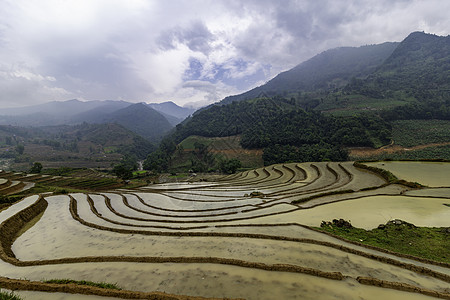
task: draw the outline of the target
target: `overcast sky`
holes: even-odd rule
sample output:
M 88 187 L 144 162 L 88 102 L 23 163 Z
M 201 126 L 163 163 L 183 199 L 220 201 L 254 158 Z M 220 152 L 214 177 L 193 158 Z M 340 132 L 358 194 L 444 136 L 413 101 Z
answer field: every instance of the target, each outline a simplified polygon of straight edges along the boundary
M 264 83 L 278 74 L 327 49 L 342 46 L 356 46 L 403 40 L 410 32 L 421 31 L 447 36 L 450 32 L 450 0 L 329 0 L 307 0 L 299 1 L 277 0 L 206 1 L 186 0 L 38 0 L 0 0 L 0 107 L 23 106 L 57 100 L 79 99 L 84 100 L 124 100 L 134 102 L 162 102 L 171 100 L 180 105 L 201 105 L 221 100 L 225 96 L 239 93 Z

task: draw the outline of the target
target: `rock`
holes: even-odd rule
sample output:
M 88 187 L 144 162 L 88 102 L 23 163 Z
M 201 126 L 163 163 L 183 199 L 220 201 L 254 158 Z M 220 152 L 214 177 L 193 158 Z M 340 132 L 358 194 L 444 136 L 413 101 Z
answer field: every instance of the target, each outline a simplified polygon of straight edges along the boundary
M 398 228 L 399 230 L 402 227 L 416 228 L 416 226 L 414 224 L 410 223 L 407 222 L 399 219 L 393 219 L 395 220 L 391 220 L 386 223 L 386 226 L 394 226 Z
M 378 229 L 382 230 L 386 229 L 386 225 L 384 224 L 380 224 L 378 227 Z
M 265 196 L 262 192 L 256 191 L 254 191 L 250 193 L 250 197 L 255 198 L 255 197 L 258 198 L 264 198 Z
M 351 228 L 353 227 L 350 222 L 343 219 L 333 219 L 333 225 L 337 226 L 335 227 L 346 228 Z

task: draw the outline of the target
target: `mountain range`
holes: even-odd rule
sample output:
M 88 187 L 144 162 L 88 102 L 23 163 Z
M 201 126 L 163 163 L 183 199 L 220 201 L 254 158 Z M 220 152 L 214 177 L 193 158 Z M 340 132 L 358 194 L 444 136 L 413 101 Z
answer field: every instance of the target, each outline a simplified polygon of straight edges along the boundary
M 319 54 L 287 71 L 281 73 L 265 84 L 242 94 L 227 97 L 219 103 L 224 104 L 228 104 L 234 101 L 246 100 L 261 97 L 268 97 L 278 95 L 284 96 L 307 92 L 327 91 L 342 87 L 349 83 L 352 78 L 364 78 L 370 74 L 390 56 L 399 44 L 395 42 L 388 42 L 378 45 L 371 45 L 359 47 L 342 47 L 329 50 Z
M 438 119 L 450 120 L 450 36 L 438 36 L 421 32 L 413 32 L 400 43 L 387 43 L 357 47 L 345 47 L 328 50 L 277 76 L 265 84 L 242 94 L 228 97 L 217 103 L 198 111 L 180 125 L 165 139 L 156 153 L 149 156 L 147 165 L 154 166 L 156 161 L 161 165 L 170 166 L 177 144 L 192 136 L 198 136 L 210 138 L 240 136 L 240 146 L 249 149 L 262 149 L 265 164 L 289 161 L 336 160 L 348 159 L 343 151 L 347 147 L 379 147 L 389 142 L 392 135 L 392 122 L 397 120 Z M 202 165 L 191 156 L 192 165 Z M 215 168 L 210 164 L 206 168 Z
M 0 109 L 0 125 L 31 126 L 43 126 L 72 125 L 84 123 L 117 123 L 153 142 L 160 140 L 163 135 L 188 116 L 193 113 L 193 109 L 181 107 L 172 102 L 168 102 L 157 104 L 133 103 L 122 101 L 81 101 L 74 99 L 73 100 L 48 102 L 43 104 L 18 108 L 12 108 Z

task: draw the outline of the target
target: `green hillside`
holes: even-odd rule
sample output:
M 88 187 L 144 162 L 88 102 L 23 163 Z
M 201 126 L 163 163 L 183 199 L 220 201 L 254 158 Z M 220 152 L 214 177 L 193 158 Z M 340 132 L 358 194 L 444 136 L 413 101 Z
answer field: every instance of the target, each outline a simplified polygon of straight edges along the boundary
M 302 99 L 302 93 L 309 92 L 317 93 L 330 91 L 345 86 L 353 78 L 364 78 L 370 74 L 391 55 L 399 43 L 384 43 L 377 45 L 371 45 L 359 47 L 344 47 L 328 50 L 300 64 L 292 69 L 285 72 L 281 73 L 264 85 L 251 90 L 242 94 L 225 98 L 220 104 L 228 104 L 234 101 L 238 101 L 256 98 L 262 96 L 291 96 Z
M 119 124 L 150 141 L 156 141 L 161 139 L 161 137 L 173 127 L 165 117 L 155 110 L 143 103 L 138 103 L 119 110 L 109 115 L 107 119 L 110 122 L 115 122 Z
M 374 72 L 364 79 L 355 78 L 345 87 L 340 91 L 327 95 L 316 108 L 320 110 L 341 111 L 346 110 L 350 113 L 360 110 L 379 110 L 392 108 L 405 105 L 419 105 L 434 106 L 441 110 L 449 106 L 450 96 L 450 36 L 442 37 L 418 32 L 414 32 L 401 42 L 392 54 Z M 404 109 L 403 108 L 396 110 L 395 114 Z
M 155 150 L 155 146 L 145 139 L 118 124 L 85 124 L 70 126 L 66 125 L 35 128 L 27 128 L 8 126 L 0 126 L 0 159 L 2 163 L 2 169 L 28 170 L 33 162 L 39 161 L 46 167 L 93 167 L 110 168 L 112 163 L 118 163 L 124 155 L 143 159 L 151 152 Z

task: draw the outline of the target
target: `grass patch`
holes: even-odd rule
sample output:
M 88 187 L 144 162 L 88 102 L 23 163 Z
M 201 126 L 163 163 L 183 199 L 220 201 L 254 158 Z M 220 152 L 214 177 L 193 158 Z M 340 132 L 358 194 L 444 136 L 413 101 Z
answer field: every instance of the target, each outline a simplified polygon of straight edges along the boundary
M 317 229 L 340 236 L 351 241 L 355 241 L 364 244 L 374 246 L 395 252 L 414 256 L 436 261 L 450 263 L 450 252 L 447 250 L 450 249 L 450 234 L 446 228 L 417 227 L 411 224 L 402 221 L 400 225 L 390 223 L 371 230 L 367 230 L 359 228 L 346 228 L 330 225 L 326 225 Z
M 185 150 L 194 150 L 195 148 L 195 144 L 198 143 L 203 144 L 207 146 L 212 143 L 212 139 L 210 138 L 203 137 L 199 136 L 189 136 L 189 137 L 183 140 L 180 144 Z
M 145 175 L 147 172 L 148 171 L 143 170 L 141 171 L 133 171 L 133 176 Z
M 377 168 L 372 166 L 368 166 L 364 164 L 357 162 L 355 162 L 354 165 L 356 168 L 365 169 L 370 171 L 379 175 L 383 178 L 389 183 L 396 183 L 398 182 L 398 178 L 393 174 L 389 171 L 384 169 Z
M 73 174 L 74 171 L 75 173 L 75 169 L 67 167 L 62 167 L 58 168 L 50 168 L 42 170 L 41 174 L 43 175 L 62 176 L 69 176 Z
M 422 188 L 423 186 L 422 184 L 415 182 L 411 182 L 403 180 L 399 180 L 394 174 L 389 171 L 385 169 L 381 169 L 376 167 L 366 165 L 359 162 L 355 162 L 353 165 L 358 168 L 368 170 L 379 175 L 383 178 L 390 184 L 399 184 L 413 188 Z
M 12 292 L 0 291 L 0 300 L 21 300 L 24 299 L 16 295 Z
M 120 290 L 122 289 L 115 284 L 101 282 L 83 281 L 85 280 L 80 281 L 68 279 L 50 279 L 52 280 L 47 280 L 43 281 L 44 283 L 65 284 L 72 284 L 90 286 L 107 289 Z

